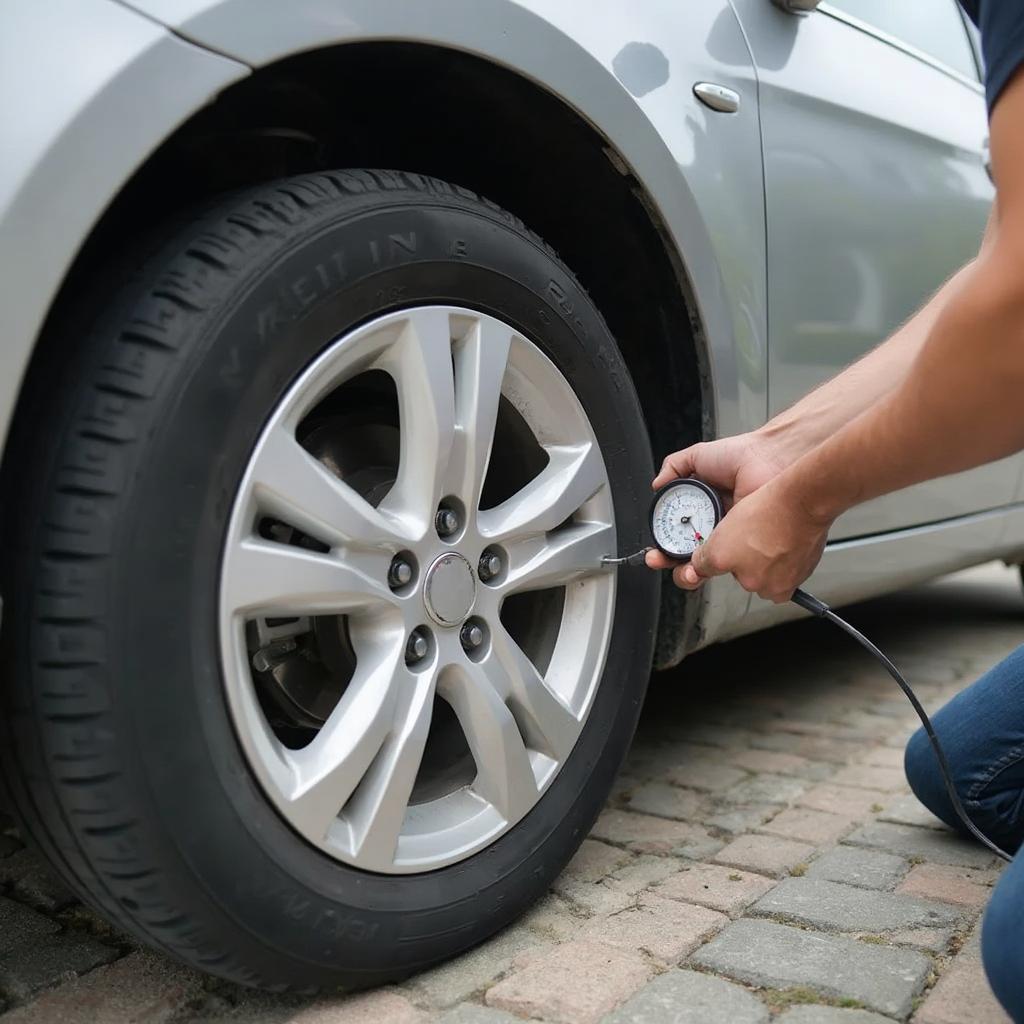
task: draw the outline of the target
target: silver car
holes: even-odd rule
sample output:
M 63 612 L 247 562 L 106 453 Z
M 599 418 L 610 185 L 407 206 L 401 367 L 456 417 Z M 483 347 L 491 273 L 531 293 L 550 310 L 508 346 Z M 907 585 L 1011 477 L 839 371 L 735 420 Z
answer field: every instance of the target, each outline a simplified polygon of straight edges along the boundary
M 141 940 L 224 978 L 274 989 L 371 984 L 408 974 L 472 946 L 514 919 L 547 888 L 592 826 L 629 744 L 650 673 L 703 645 L 772 624 L 788 614 L 720 579 L 686 600 L 643 568 L 608 569 L 601 558 L 645 545 L 654 457 L 699 439 L 750 430 L 884 337 L 976 249 L 992 198 L 977 50 L 953 0 L 737 0 L 568 3 L 560 0 L 24 0 L 0 11 L 0 311 L 0 429 L 3 435 L 3 769 L 20 822 L 76 892 Z M 872 503 L 843 518 L 810 589 L 834 603 L 858 599 L 975 562 L 1024 553 L 1023 461 L 1014 459 Z

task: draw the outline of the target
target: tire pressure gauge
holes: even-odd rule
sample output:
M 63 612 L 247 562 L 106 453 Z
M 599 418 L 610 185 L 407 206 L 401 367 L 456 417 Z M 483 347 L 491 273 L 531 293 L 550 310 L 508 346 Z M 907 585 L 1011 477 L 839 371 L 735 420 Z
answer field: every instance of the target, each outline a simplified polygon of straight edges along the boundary
M 659 490 L 654 498 L 651 509 L 651 531 L 655 545 L 668 557 L 681 561 L 689 560 L 697 548 L 704 543 L 723 516 L 722 502 L 713 488 L 696 479 L 688 478 L 674 481 Z

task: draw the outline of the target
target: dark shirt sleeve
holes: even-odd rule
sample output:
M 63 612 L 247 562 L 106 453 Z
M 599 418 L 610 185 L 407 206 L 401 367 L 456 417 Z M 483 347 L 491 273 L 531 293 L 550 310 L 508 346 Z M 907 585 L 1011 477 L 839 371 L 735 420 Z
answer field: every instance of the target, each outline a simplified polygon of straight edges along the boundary
M 1024 0 L 961 0 L 968 15 L 980 29 L 985 70 L 986 93 L 989 111 L 993 108 L 999 96 L 1015 72 L 1024 62 Z

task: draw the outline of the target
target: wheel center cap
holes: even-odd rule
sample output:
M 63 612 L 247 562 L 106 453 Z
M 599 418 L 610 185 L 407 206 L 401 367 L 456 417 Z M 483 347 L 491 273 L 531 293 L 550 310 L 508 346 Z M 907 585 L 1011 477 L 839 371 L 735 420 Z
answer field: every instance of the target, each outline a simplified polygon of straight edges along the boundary
M 456 626 L 465 619 L 472 607 L 475 599 L 476 583 L 473 571 L 468 561 L 458 553 L 450 552 L 440 556 L 431 564 L 426 573 L 423 593 L 426 610 L 434 621 L 443 626 Z

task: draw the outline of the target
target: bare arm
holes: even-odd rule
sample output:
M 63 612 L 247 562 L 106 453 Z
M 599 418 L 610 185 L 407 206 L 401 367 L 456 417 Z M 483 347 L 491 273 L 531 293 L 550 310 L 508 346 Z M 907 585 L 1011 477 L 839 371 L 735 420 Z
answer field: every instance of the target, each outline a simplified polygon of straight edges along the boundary
M 877 401 L 895 390 L 905 378 L 940 315 L 968 278 L 975 261 L 972 260 L 945 283 L 933 297 L 905 324 L 885 341 L 859 360 L 768 422 L 759 432 L 791 463 L 831 436 L 839 429 Z M 992 226 L 985 232 L 988 240 Z
M 905 377 L 943 309 L 962 286 L 975 261 L 958 271 L 910 320 L 872 351 L 754 432 L 699 444 L 667 455 L 653 484 L 655 489 L 678 477 L 696 475 L 719 489 L 730 504 L 753 492 L 898 386 Z M 994 225 L 990 220 L 982 246 L 982 254 L 990 246 Z M 667 566 L 668 561 L 654 556 L 651 564 L 659 569 Z

